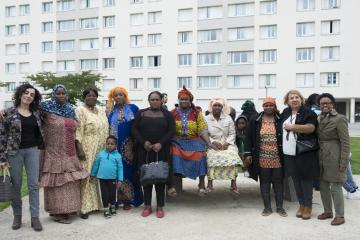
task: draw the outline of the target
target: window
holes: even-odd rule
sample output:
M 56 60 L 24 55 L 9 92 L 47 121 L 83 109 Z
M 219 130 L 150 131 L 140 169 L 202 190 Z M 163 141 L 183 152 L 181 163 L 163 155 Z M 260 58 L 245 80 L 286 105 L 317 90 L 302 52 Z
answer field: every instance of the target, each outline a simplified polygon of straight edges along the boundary
M 276 74 L 260 74 L 259 77 L 259 87 L 262 88 L 275 88 L 276 86 Z
M 314 61 L 314 48 L 298 48 L 296 49 L 297 61 L 299 62 Z
M 339 86 L 339 72 L 327 72 L 323 73 L 320 73 L 321 82 L 321 86 Z
M 277 50 L 271 49 L 273 50 L 260 50 L 260 63 L 276 63 L 277 59 Z
M 80 50 L 92 50 L 100 48 L 98 46 L 98 39 L 96 38 L 92 38 L 90 39 L 80 39 Z
M 321 34 L 324 35 L 335 34 L 339 34 L 340 32 L 340 20 L 330 20 L 326 21 L 321 21 Z
M 52 11 L 53 6 L 53 2 L 42 2 L 42 13 L 51 13 Z
M 114 69 L 115 67 L 115 58 L 104 58 L 103 61 L 103 69 Z
M 74 50 L 75 40 L 66 40 L 62 41 L 58 41 L 58 51 L 62 52 L 65 51 L 72 51 Z
M 130 3 L 133 4 L 138 4 L 143 3 L 143 0 L 130 0 Z
M 103 40 L 103 48 L 114 48 L 115 44 L 115 37 L 104 37 Z
M 328 47 L 321 47 L 321 60 L 324 61 L 330 61 L 339 60 L 340 58 L 340 47 L 338 46 L 330 46 Z
M 260 2 L 260 13 L 264 15 L 269 15 L 276 14 L 277 12 L 277 2 L 276 0 L 274 1 L 264 1 Z
M 160 67 L 161 65 L 161 56 L 148 56 L 148 67 Z
M 61 20 L 63 21 L 58 21 L 58 31 L 70 31 L 75 30 L 75 20 Z
M 198 8 L 198 19 L 200 20 L 209 19 L 222 18 L 223 14 L 223 11 L 222 6 L 213 6 L 209 7 L 202 7 Z
M 15 55 L 17 52 L 16 48 L 16 44 L 6 44 L 5 47 L 5 54 L 8 55 Z
M 191 89 L 192 83 L 192 77 L 179 77 L 178 76 L 177 81 L 178 85 L 177 83 L 178 89 L 184 88 L 182 87 L 184 86 L 189 89 Z
M 130 90 L 142 90 L 143 88 L 143 78 L 130 78 Z
M 220 76 L 200 76 L 198 77 L 197 88 L 200 89 L 213 89 L 220 88 Z
M 160 88 L 160 84 L 161 78 L 148 78 L 148 89 L 151 90 L 157 90 L 155 89 L 159 90 Z
M 20 24 L 19 27 L 19 34 L 22 35 L 29 34 L 30 32 L 30 24 Z
M 228 31 L 228 35 L 229 41 L 246 40 L 250 40 L 254 38 L 254 27 L 238 27 L 236 28 L 229 28 Z
M 19 73 L 21 74 L 25 74 L 30 72 L 30 63 L 28 62 L 23 62 L 19 63 Z
M 42 64 L 42 71 L 47 72 L 52 72 L 54 71 L 53 66 L 53 62 L 51 61 L 43 61 Z
M 161 33 L 158 33 L 154 34 L 148 34 L 148 46 L 159 46 L 161 43 Z
M 98 59 L 81 59 L 80 62 L 80 66 L 81 70 L 97 70 L 98 68 Z
M 315 22 L 304 22 L 302 23 L 297 23 L 296 25 L 297 37 L 298 37 L 315 36 Z
M 213 29 L 211 30 L 202 30 L 198 31 L 198 42 L 201 43 L 212 42 L 216 42 L 221 41 L 222 37 L 222 30 L 220 29 Z
M 43 22 L 42 25 L 42 32 L 45 33 L 51 33 L 53 30 L 53 22 Z
M 75 61 L 73 60 L 65 60 L 61 61 L 57 61 L 57 71 L 75 71 Z
M 221 53 L 199 53 L 198 56 L 198 64 L 199 66 L 206 65 L 217 65 L 221 64 Z
M 314 87 L 315 74 L 313 73 L 297 73 L 296 76 L 296 87 Z
M 193 15 L 193 9 L 191 8 L 187 8 L 189 9 L 178 9 L 178 20 L 179 22 L 192 21 Z
M 4 83 L 6 84 L 6 91 L 8 92 L 12 92 L 16 90 L 16 83 L 14 82 L 8 82 Z
M 265 26 L 260 26 L 260 38 L 263 39 L 273 39 L 277 37 L 277 25 L 263 25 Z
M 322 9 L 335 9 L 340 7 L 340 0 L 322 0 Z
M 300 11 L 311 11 L 315 10 L 315 0 L 297 0 L 297 10 Z
M 19 15 L 22 16 L 29 15 L 30 13 L 30 5 L 28 4 L 23 4 L 25 5 L 20 5 L 19 8 Z
M 96 29 L 97 27 L 97 20 L 99 19 L 95 18 L 82 18 L 84 19 L 80 19 L 80 28 L 83 29 Z
M 51 41 L 44 41 L 46 42 L 42 42 L 42 52 L 47 53 L 48 53 L 53 51 L 53 42 Z
M 66 11 L 73 10 L 75 5 L 74 0 L 61 0 L 57 1 L 57 10 L 60 11 Z
M 15 34 L 15 30 L 16 26 L 14 25 L 6 25 L 5 28 L 5 32 L 6 36 L 14 36 Z
M 30 43 L 20 43 L 19 46 L 19 54 L 29 54 L 30 50 Z
M 98 0 L 81 0 L 80 3 L 80 8 L 84 9 L 87 8 L 93 8 L 98 7 Z
M 115 16 L 105 16 L 103 19 L 103 24 L 104 28 L 110 28 L 115 26 Z
M 142 56 L 139 56 L 135 57 L 130 57 L 130 67 L 133 68 L 142 68 L 143 66 L 143 58 Z
M 181 66 L 191 66 L 192 64 L 192 54 L 179 54 L 178 57 L 178 65 Z
M 192 32 L 190 31 L 185 31 L 181 32 L 178 32 L 178 43 L 181 44 L 187 44 L 192 43 Z
M 249 16 L 254 15 L 254 3 L 243 3 L 239 4 L 232 4 L 228 6 L 228 16 L 231 17 Z
M 253 51 L 235 51 L 233 52 L 228 52 L 228 60 L 230 64 L 252 64 L 253 62 Z
M 8 74 L 15 74 L 16 72 L 16 63 L 6 63 L 5 66 L 5 72 Z
M 253 88 L 253 83 L 254 79 L 253 75 L 229 75 L 231 76 L 227 76 L 227 80 L 228 88 Z
M 142 47 L 143 45 L 143 35 L 131 35 L 130 38 L 130 47 L 134 48 L 137 47 Z
M 130 14 L 130 22 L 131 26 L 136 26 L 143 25 L 144 23 L 144 17 L 143 13 L 133 13 L 135 14 Z
M 153 24 L 157 24 L 161 23 L 161 19 L 162 13 L 161 11 L 156 11 L 158 12 L 148 12 L 148 23 L 149 25 Z
M 106 7 L 110 7 L 115 6 L 115 0 L 103 0 L 103 6 Z
M 5 8 L 5 16 L 8 17 L 12 17 L 16 16 L 16 6 L 8 6 L 6 7 Z

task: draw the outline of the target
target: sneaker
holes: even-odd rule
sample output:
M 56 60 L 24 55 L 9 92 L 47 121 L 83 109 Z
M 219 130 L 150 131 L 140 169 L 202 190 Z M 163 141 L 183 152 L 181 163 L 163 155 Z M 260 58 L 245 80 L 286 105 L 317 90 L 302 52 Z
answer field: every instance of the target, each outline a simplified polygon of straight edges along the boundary
M 117 214 L 115 206 L 111 206 L 109 210 L 110 210 L 110 214 L 112 215 L 116 215 Z
M 104 211 L 104 217 L 107 218 L 111 218 L 111 214 L 109 209 L 108 209 Z
M 287 217 L 288 215 L 285 210 L 284 208 L 277 208 L 276 212 L 281 216 L 283 217 Z
M 347 199 L 356 200 L 360 200 L 360 191 L 357 189 L 356 191 L 352 193 L 348 192 L 346 197 Z
M 270 209 L 264 209 L 261 214 L 263 216 L 268 216 L 272 214 L 272 210 Z

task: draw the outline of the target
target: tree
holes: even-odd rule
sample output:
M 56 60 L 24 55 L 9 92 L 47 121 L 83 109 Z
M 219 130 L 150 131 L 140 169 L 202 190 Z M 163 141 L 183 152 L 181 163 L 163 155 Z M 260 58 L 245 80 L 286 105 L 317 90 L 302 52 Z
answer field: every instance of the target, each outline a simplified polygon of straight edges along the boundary
M 80 73 L 70 74 L 62 76 L 56 76 L 52 73 L 48 72 L 43 72 L 27 76 L 27 79 L 44 88 L 45 92 L 50 89 L 51 89 L 57 84 L 62 84 L 67 88 L 69 98 L 68 99 L 69 103 L 75 105 L 78 100 L 82 101 L 82 91 L 88 87 L 94 87 L 99 91 L 101 90 L 97 87 L 97 83 L 104 77 L 100 74 L 94 74 L 89 71 L 85 71 Z M 44 93 L 44 95 L 51 95 L 48 93 Z

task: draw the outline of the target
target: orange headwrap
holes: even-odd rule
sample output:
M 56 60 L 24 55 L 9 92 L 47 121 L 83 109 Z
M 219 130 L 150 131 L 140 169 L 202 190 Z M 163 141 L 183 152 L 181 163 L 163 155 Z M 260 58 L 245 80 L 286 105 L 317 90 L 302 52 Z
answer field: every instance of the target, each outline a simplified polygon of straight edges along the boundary
M 128 93 L 126 89 L 119 86 L 115 86 L 117 87 L 112 88 L 109 92 L 108 96 L 107 109 L 112 110 L 114 105 L 114 96 L 116 91 L 118 91 L 124 95 L 125 97 L 125 103 L 130 103 L 129 96 L 128 98 Z
M 179 91 L 178 95 L 178 99 L 181 99 L 179 98 L 184 96 L 189 97 L 191 102 L 193 102 L 193 96 L 191 92 L 187 89 L 185 88 L 187 87 L 183 86 L 183 89 Z
M 266 97 L 263 101 L 263 106 L 266 104 L 271 104 L 275 106 L 276 107 L 277 107 L 275 98 L 270 97 Z

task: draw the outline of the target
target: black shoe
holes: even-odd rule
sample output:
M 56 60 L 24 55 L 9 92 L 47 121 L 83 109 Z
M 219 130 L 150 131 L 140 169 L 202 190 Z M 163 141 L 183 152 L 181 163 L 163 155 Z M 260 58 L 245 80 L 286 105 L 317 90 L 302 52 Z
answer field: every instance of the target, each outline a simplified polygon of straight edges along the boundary
M 272 210 L 270 209 L 264 209 L 261 214 L 263 215 L 261 216 L 268 216 L 272 214 Z
M 111 218 L 111 214 L 109 209 L 108 209 L 104 211 L 104 217 L 107 218 Z
M 31 219 L 31 227 L 36 231 L 42 231 L 43 229 L 38 217 L 34 217 L 32 218 Z
M 22 222 L 22 216 L 20 215 L 16 215 L 18 216 L 14 216 L 13 225 L 12 223 L 12 228 L 13 230 L 17 230 L 21 228 Z
M 86 212 L 85 214 L 81 213 L 80 214 L 80 218 L 84 219 L 88 219 L 89 217 L 89 216 Z
M 111 215 L 116 215 L 117 214 L 115 206 L 111 206 L 109 210 Z
M 283 209 L 285 208 L 277 208 L 276 212 L 281 216 L 283 217 L 287 217 L 288 216 L 285 210 Z

